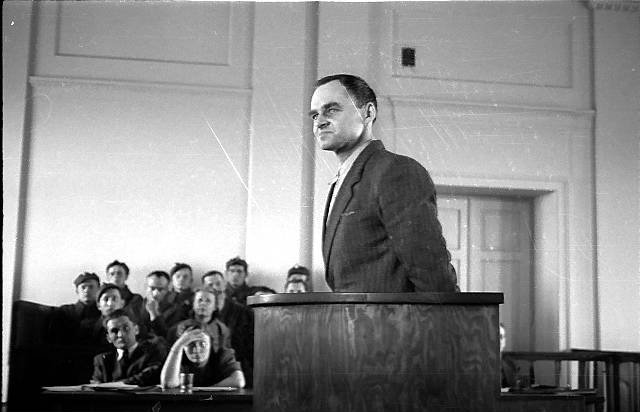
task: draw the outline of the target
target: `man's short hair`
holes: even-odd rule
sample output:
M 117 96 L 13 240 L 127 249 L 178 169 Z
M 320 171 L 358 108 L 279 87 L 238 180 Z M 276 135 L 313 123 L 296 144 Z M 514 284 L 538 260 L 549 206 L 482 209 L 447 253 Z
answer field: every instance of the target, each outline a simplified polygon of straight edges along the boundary
M 227 271 L 228 270 L 230 266 L 238 265 L 243 267 L 246 273 L 248 269 L 248 265 L 247 262 L 238 256 L 227 261 L 225 266 Z
M 120 295 L 121 299 L 122 297 L 122 293 L 120 288 L 116 285 L 112 283 L 104 283 L 100 288 L 97 295 L 97 300 L 99 301 L 101 296 L 107 291 L 113 289 L 117 290 Z
M 170 273 L 171 277 L 178 271 L 184 269 L 189 269 L 189 270 L 193 275 L 193 272 L 192 267 L 188 264 L 184 263 L 176 262 L 174 266 L 171 268 Z
M 293 267 L 288 270 L 287 277 L 288 277 L 293 274 L 298 274 L 305 275 L 308 277 L 310 276 L 310 272 L 308 268 L 304 266 L 295 264 Z
M 224 275 L 220 272 L 216 270 L 211 270 L 202 275 L 201 280 L 201 282 L 204 282 L 204 280 L 206 277 L 213 276 L 219 276 L 224 279 Z
M 83 272 L 76 277 L 73 282 L 76 287 L 85 282 L 91 280 L 95 280 L 100 286 L 100 279 L 97 274 L 90 272 Z
M 372 88 L 367 83 L 365 80 L 357 76 L 348 74 L 336 74 L 334 75 L 326 76 L 318 80 L 315 84 L 314 90 L 327 83 L 337 80 L 344 86 L 351 97 L 355 102 L 358 108 L 361 107 L 367 103 L 372 102 L 377 111 L 377 100 L 376 95 Z
M 151 278 L 149 277 L 155 276 L 160 278 L 164 278 L 169 282 L 171 282 L 171 278 L 169 274 L 167 272 L 159 270 L 157 270 L 150 273 L 145 277 L 147 278 Z
M 121 317 L 127 317 L 132 323 L 137 324 L 136 320 L 130 313 L 123 309 L 117 309 L 104 317 L 102 324 L 105 329 L 107 329 L 107 325 L 108 321 L 117 319 Z
M 114 260 L 113 262 L 109 263 L 106 267 L 105 272 L 108 272 L 111 267 L 116 266 L 121 266 L 124 270 L 127 276 L 128 276 L 130 271 L 128 265 L 127 267 L 126 263 L 118 261 L 119 260 Z

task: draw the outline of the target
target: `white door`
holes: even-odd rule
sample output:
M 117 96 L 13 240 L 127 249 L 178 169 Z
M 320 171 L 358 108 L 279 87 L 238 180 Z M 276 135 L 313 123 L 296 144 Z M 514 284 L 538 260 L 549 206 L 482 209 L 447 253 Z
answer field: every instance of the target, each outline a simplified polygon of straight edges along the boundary
M 507 334 L 507 350 L 531 350 L 530 337 L 532 333 L 533 309 L 531 305 L 532 278 L 531 269 L 533 243 L 531 202 L 526 199 L 503 197 L 464 196 L 438 196 L 438 212 L 447 244 L 452 256 L 452 262 L 456 268 L 461 291 L 478 292 L 502 292 L 505 296 L 505 302 L 500 309 L 500 320 L 505 326 Z

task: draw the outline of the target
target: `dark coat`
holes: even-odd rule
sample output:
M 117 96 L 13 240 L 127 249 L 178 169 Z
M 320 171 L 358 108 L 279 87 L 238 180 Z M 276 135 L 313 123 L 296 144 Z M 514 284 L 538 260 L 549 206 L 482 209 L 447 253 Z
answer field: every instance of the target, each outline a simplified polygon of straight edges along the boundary
M 416 160 L 386 151 L 381 141 L 372 141 L 360 154 L 346 176 L 335 199 L 331 214 L 327 217 L 329 198 L 325 211 L 323 237 L 323 253 L 326 280 L 331 289 L 338 292 L 454 292 L 456 287 L 455 277 L 451 272 L 450 258 L 437 216 L 435 187 L 427 171 Z
M 117 359 L 117 352 L 115 348 L 111 351 L 99 354 L 94 359 L 94 369 L 92 381 L 100 383 L 119 381 L 121 380 L 128 384 L 133 384 L 141 386 L 155 385 L 160 383 L 160 373 L 166 354 L 155 345 L 147 341 L 140 342 L 131 355 L 129 360 L 123 371 Z

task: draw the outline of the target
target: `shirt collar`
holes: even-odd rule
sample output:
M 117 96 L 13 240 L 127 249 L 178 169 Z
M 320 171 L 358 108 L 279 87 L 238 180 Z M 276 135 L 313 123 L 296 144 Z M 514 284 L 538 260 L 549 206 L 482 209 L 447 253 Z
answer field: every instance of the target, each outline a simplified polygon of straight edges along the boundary
M 372 139 L 363 143 L 354 150 L 349 156 L 340 166 L 336 174 L 329 183 L 331 185 L 344 178 L 351 168 L 355 162 L 358 157 L 370 143 L 377 139 Z

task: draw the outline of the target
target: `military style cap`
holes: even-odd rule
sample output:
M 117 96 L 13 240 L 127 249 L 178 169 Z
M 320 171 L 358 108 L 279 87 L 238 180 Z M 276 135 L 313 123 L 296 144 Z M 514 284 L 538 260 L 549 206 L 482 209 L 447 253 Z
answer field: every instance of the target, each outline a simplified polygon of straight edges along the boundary
M 111 289 L 115 289 L 120 291 L 120 288 L 116 285 L 112 283 L 104 283 L 100 288 L 98 293 L 97 296 L 97 300 L 100 300 L 100 297 L 107 291 Z M 120 292 L 120 296 L 122 297 L 122 292 Z
M 98 282 L 98 284 L 100 284 L 100 280 L 98 276 L 94 273 L 89 272 L 85 272 L 77 276 L 73 282 L 76 287 L 85 282 L 90 280 L 94 280 Z
M 310 276 L 310 274 L 309 269 L 304 266 L 302 266 L 297 264 L 288 270 L 288 272 L 287 276 L 289 276 L 293 274 L 300 274 L 308 276 Z

